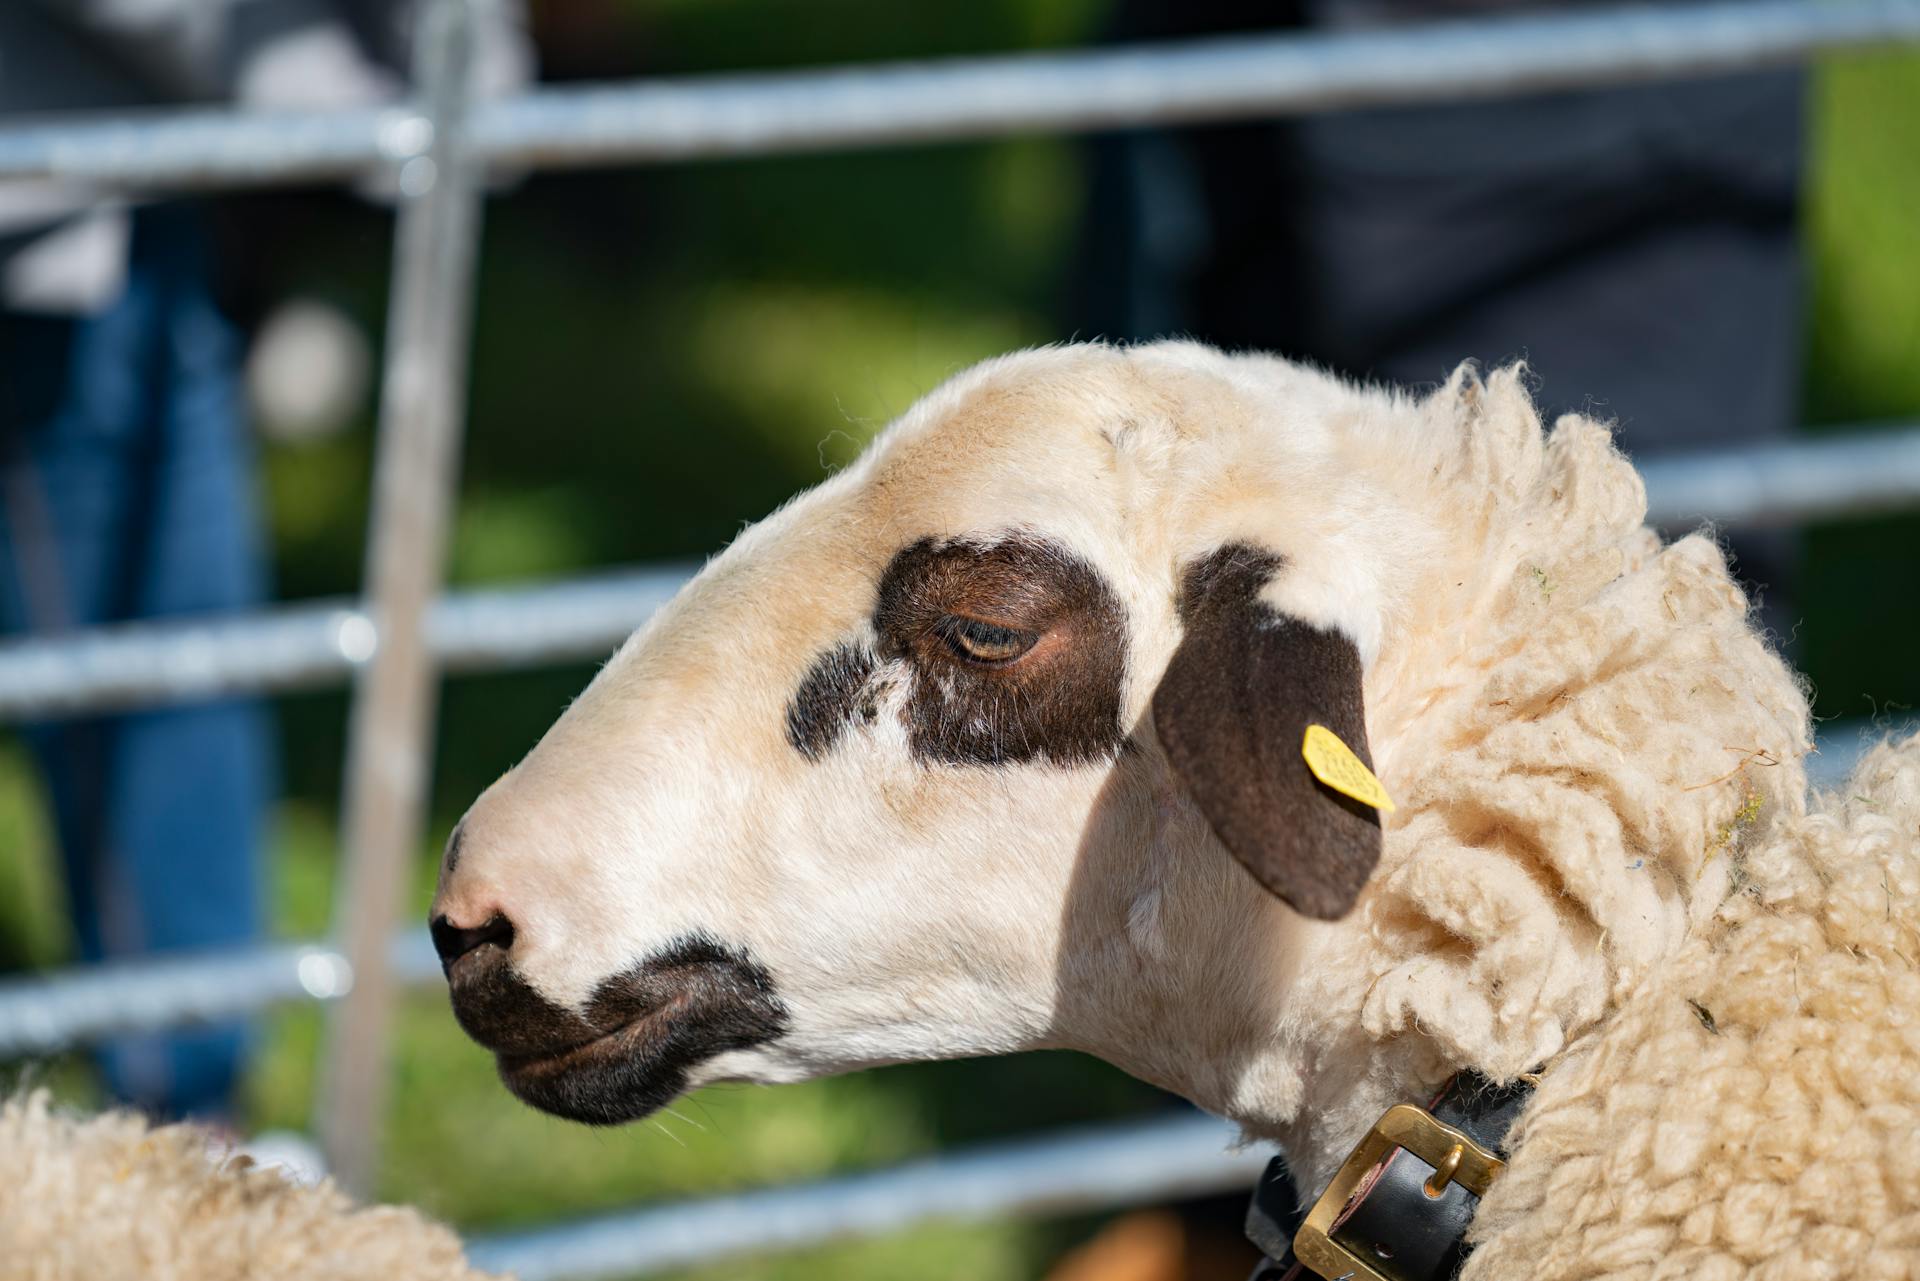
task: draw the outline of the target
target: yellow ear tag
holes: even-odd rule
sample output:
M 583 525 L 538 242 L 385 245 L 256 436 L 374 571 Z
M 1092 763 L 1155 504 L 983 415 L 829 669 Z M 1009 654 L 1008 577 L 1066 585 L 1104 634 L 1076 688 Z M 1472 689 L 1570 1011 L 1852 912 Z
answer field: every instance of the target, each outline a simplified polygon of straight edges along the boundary
M 1312 774 L 1328 787 L 1367 806 L 1390 813 L 1396 808 L 1380 781 L 1347 745 L 1329 729 L 1319 724 L 1310 724 L 1305 731 L 1302 747 L 1302 754 Z

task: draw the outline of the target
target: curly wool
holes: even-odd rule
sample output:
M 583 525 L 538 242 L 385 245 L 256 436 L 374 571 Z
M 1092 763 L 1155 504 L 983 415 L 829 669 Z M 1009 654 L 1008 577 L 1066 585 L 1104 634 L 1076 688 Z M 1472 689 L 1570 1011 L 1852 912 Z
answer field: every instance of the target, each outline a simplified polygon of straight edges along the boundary
M 1433 1041 L 1447 1071 L 1470 1065 L 1503 1078 L 1531 1069 L 1561 1050 L 1671 953 L 1727 890 L 1726 864 L 1746 832 L 1802 807 L 1809 716 L 1801 682 L 1759 636 L 1718 546 L 1698 534 L 1664 546 L 1644 525 L 1645 489 L 1602 425 L 1569 415 L 1543 434 L 1517 368 L 1480 382 L 1466 369 L 1425 406 L 1457 444 L 1432 470 L 1427 485 L 1457 507 L 1446 527 L 1457 542 L 1445 583 L 1421 595 L 1423 610 L 1369 692 L 1376 740 L 1392 745 L 1385 766 L 1401 804 L 1366 911 L 1369 983 L 1360 1018 L 1369 1036 L 1384 1039 L 1415 1029 Z
M 1818 800 L 1813 814 L 1782 817 L 1737 863 L 1738 888 L 1675 956 L 1638 986 L 1614 1016 L 1553 1065 L 1515 1136 L 1514 1160 L 1475 1218 L 1473 1237 L 1480 1242 L 1462 1281 L 1523 1277 L 1541 1281 L 1732 1281 L 1894 1281 L 1920 1275 L 1920 738 L 1870 752 L 1846 786 Z
M 1385 1107 L 1468 1067 L 1505 1081 L 1548 1062 L 1603 1023 L 1704 924 L 1727 894 L 1744 844 L 1778 820 L 1804 813 L 1809 711 L 1802 682 L 1765 643 L 1717 545 L 1701 534 L 1664 544 L 1645 524 L 1645 487 L 1604 426 L 1570 414 L 1544 432 L 1517 366 L 1481 379 L 1466 366 L 1418 407 L 1420 432 L 1399 454 L 1394 496 L 1440 533 L 1427 573 L 1392 626 L 1366 690 L 1377 769 L 1400 808 L 1387 822 L 1381 864 L 1349 928 L 1316 957 L 1299 1000 L 1311 1084 L 1297 1123 L 1280 1134 L 1306 1182 L 1322 1181 Z
M 43 1090 L 0 1105 L 0 1274 L 23 1281 L 317 1281 L 380 1278 L 396 1281 L 480 1281 L 488 1275 L 469 1268 L 455 1234 L 406 1208 L 358 1208 L 330 1183 L 304 1188 L 241 1158 L 219 1161 L 206 1133 L 184 1124 L 152 1129 L 138 1116 L 121 1112 L 83 1119 L 56 1110 Z

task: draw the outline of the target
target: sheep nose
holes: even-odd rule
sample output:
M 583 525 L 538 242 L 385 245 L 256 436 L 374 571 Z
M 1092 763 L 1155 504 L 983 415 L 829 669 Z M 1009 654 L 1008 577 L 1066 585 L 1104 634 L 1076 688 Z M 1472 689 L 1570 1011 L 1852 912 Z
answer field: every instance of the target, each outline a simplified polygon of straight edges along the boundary
M 515 933 L 514 927 L 506 916 L 497 912 L 476 928 L 460 928 L 445 914 L 436 915 L 430 922 L 430 933 L 444 970 L 449 970 L 458 959 L 488 943 L 497 945 L 503 952 L 511 948 Z

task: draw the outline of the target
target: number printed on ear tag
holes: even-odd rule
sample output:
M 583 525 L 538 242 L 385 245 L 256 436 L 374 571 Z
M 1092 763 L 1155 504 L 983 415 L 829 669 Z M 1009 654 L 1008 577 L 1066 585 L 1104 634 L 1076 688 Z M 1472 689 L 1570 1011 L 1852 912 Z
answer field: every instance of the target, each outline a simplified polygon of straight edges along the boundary
M 1305 731 L 1302 747 L 1302 754 L 1312 774 L 1328 787 L 1367 806 L 1390 813 L 1396 808 L 1381 782 L 1347 745 L 1329 729 L 1319 724 L 1310 724 Z

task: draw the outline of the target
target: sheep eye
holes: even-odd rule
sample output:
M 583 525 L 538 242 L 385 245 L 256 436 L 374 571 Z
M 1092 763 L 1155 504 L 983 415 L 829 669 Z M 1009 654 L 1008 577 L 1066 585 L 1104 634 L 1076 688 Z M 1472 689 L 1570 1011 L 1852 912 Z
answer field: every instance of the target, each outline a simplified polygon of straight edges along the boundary
M 936 630 L 946 644 L 957 656 L 974 663 L 994 665 L 1012 662 L 1030 650 L 1039 638 L 1037 633 L 1017 630 L 970 618 L 948 616 L 942 619 Z

